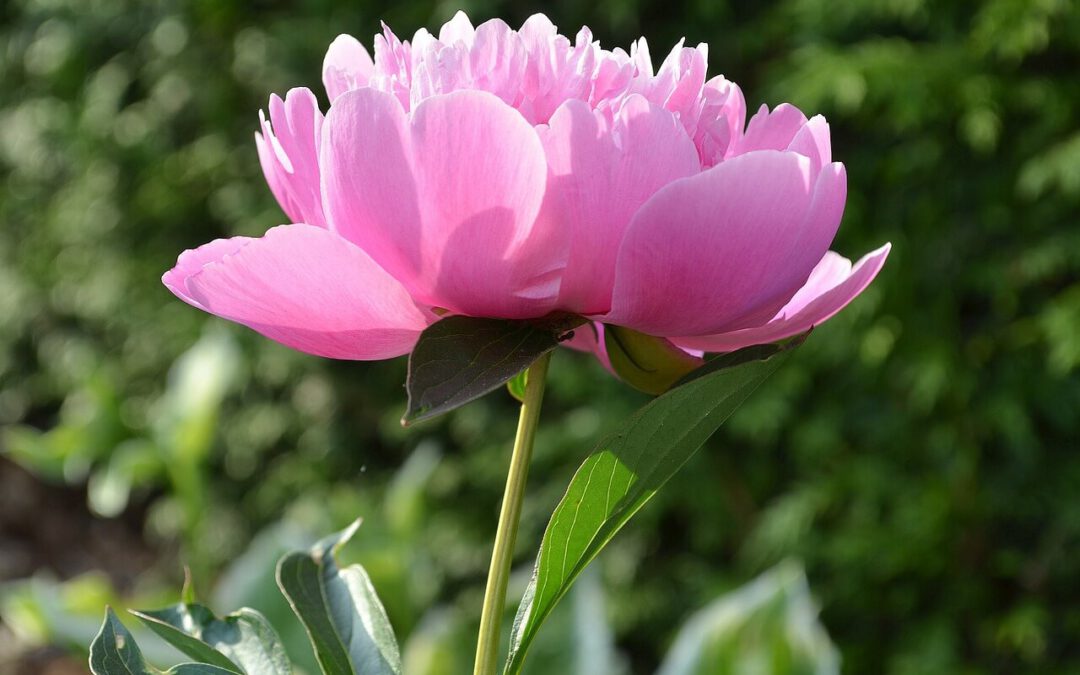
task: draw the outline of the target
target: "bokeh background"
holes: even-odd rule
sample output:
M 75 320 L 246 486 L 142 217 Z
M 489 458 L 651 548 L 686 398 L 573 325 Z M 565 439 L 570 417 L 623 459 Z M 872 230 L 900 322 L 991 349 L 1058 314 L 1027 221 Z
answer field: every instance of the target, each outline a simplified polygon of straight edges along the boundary
M 404 36 L 466 8 L 476 23 L 497 15 L 515 26 L 542 9 L 568 34 L 586 22 L 605 46 L 624 46 L 645 34 L 657 62 L 679 38 L 710 44 L 710 74 L 723 73 L 743 86 L 750 107 L 787 101 L 829 117 L 836 156 L 849 167 L 850 198 L 835 248 L 852 257 L 892 240 L 893 256 L 871 290 L 812 337 L 602 554 L 569 618 L 549 631 L 592 637 L 604 664 L 566 666 L 570 648 L 538 647 L 533 673 L 653 673 L 686 617 L 783 560 L 802 564 L 828 633 L 849 673 L 1077 673 L 1080 665 L 1080 12 L 1071 0 L 877 1 L 598 0 L 586 3 L 281 0 L 6 0 L 0 11 L 0 671 L 19 674 L 85 672 L 84 652 L 108 602 L 121 607 L 174 603 L 187 564 L 201 595 L 221 612 L 249 603 L 272 615 L 294 647 L 299 644 L 270 578 L 279 553 L 362 515 L 366 522 L 347 556 L 366 564 L 385 600 L 413 673 L 466 673 L 513 426 L 515 402 L 501 391 L 428 425 L 402 430 L 404 362 L 338 363 L 298 354 L 190 308 L 169 295 L 158 279 L 180 251 L 221 236 L 257 235 L 284 219 L 261 178 L 252 136 L 269 94 L 304 84 L 318 91 L 324 47 L 342 31 L 369 41 L 383 19 Z M 556 356 L 521 532 L 514 592 L 521 591 L 548 514 L 597 436 L 645 401 L 582 355 L 566 352 Z

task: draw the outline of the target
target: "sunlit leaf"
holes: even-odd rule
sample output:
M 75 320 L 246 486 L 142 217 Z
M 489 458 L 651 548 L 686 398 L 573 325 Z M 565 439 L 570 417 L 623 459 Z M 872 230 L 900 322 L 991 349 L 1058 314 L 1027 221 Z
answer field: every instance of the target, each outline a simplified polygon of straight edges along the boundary
M 506 673 L 519 673 L 526 653 L 544 620 L 578 576 L 628 520 L 657 492 L 758 386 L 782 363 L 784 346 L 772 346 L 736 353 L 708 362 L 701 373 L 686 377 L 683 383 L 639 410 L 616 432 L 602 440 L 573 477 L 567 492 L 554 511 L 543 538 L 533 576 L 515 619 Z

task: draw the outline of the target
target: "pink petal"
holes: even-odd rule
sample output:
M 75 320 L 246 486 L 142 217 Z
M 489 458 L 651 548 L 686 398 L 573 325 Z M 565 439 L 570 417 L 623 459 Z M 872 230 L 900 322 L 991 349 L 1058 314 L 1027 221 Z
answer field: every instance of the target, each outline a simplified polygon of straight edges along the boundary
M 714 166 L 727 156 L 729 149 L 733 149 L 742 132 L 745 122 L 746 105 L 740 87 L 721 76 L 717 76 L 706 82 L 702 92 L 702 109 L 698 122 L 695 140 L 703 166 L 708 167 Z
M 329 112 L 324 129 L 321 158 L 324 202 L 330 229 L 358 245 L 391 274 L 400 279 L 410 279 L 421 271 L 421 221 L 418 196 L 411 163 L 412 152 L 408 117 L 397 99 L 391 95 L 371 88 L 350 91 L 342 95 Z
M 806 284 L 772 320 L 761 326 L 715 335 L 673 339 L 680 347 L 698 349 L 710 352 L 726 352 L 753 345 L 770 343 L 803 333 L 831 318 L 862 292 L 873 280 L 882 267 L 890 251 L 890 244 L 886 245 L 866 255 L 852 267 L 850 261 L 830 251 L 815 268 Z
M 367 88 L 343 95 L 330 112 L 323 144 L 324 194 L 332 228 L 364 249 L 424 303 L 469 315 L 510 318 L 539 316 L 554 307 L 559 271 L 564 263 L 565 247 L 553 231 L 534 227 L 546 184 L 546 163 L 537 133 L 518 113 L 487 92 L 463 91 L 427 99 L 409 117 L 391 96 Z
M 809 120 L 796 134 L 787 149 L 797 152 L 811 159 L 813 169 L 815 173 L 824 165 L 831 162 L 831 145 L 829 125 L 823 116 L 817 115 Z
M 646 38 L 642 37 L 631 44 L 630 60 L 635 65 L 638 76 L 652 77 L 654 73 L 653 65 Z
M 280 150 L 280 146 L 272 135 L 268 139 L 262 132 L 256 131 L 255 138 L 257 152 L 261 168 L 268 185 L 277 202 L 284 212 L 290 219 L 303 220 L 302 212 L 299 206 L 292 198 L 288 187 L 291 176 L 284 166 L 287 159 Z M 270 127 L 260 111 L 260 128 L 265 130 Z
M 705 82 L 707 66 L 707 45 L 701 44 L 694 48 L 683 47 L 681 40 L 664 61 L 649 88 L 649 99 L 677 115 L 687 132 L 693 134 L 696 129 L 702 92 Z
M 515 106 L 521 99 L 522 95 L 520 86 L 526 66 L 527 54 L 520 38 L 507 24 L 500 20 L 494 19 L 482 24 L 476 29 L 469 55 L 472 88 L 493 93 L 510 106 Z
M 525 21 L 518 34 L 527 55 L 526 63 L 520 84 L 523 101 L 518 105 L 523 115 L 533 123 L 546 123 L 561 103 L 569 99 L 588 99 L 595 83 L 593 73 L 597 66 L 598 47 L 593 43 L 591 33 L 586 26 L 581 29 L 572 45 L 567 37 L 558 34 L 557 29 L 544 14 L 534 14 Z M 606 80 L 601 86 L 609 86 L 611 79 L 619 79 L 609 68 L 605 73 Z M 629 72 L 623 79 L 623 84 L 629 81 Z
M 374 72 L 374 63 L 370 55 L 363 45 L 350 35 L 341 34 L 331 44 L 324 59 L 323 68 L 323 82 L 331 103 L 342 94 L 351 90 L 367 86 Z
M 319 146 L 323 117 L 314 94 L 304 87 L 289 90 L 284 101 L 276 95 L 271 97 L 269 105 L 270 120 L 262 119 L 262 134 L 255 136 L 262 168 L 273 193 L 290 219 L 294 221 L 324 227 L 325 221 L 322 208 L 320 191 Z
M 839 224 L 846 195 L 846 178 L 841 164 L 827 165 L 814 182 L 809 159 L 793 152 L 761 151 L 732 158 L 703 173 L 677 181 L 660 190 L 642 207 L 631 222 L 618 255 L 611 313 L 601 320 L 659 336 L 710 334 L 740 328 L 767 320 L 789 301 L 827 250 Z
M 438 38 L 440 42 L 447 44 L 458 41 L 465 42 L 471 45 L 475 30 L 471 22 L 463 11 L 459 10 L 455 14 L 450 21 L 447 22 L 441 27 Z
M 659 189 L 672 181 L 699 172 L 696 149 L 673 115 L 636 94 L 628 99 L 612 120 L 590 109 L 586 102 L 575 100 L 565 102 L 551 119 L 549 128 L 541 130 L 549 168 L 548 195 L 544 214 L 555 221 L 554 226 L 570 233 L 569 256 L 559 296 L 561 309 L 586 314 L 599 314 L 609 310 L 618 247 L 633 214 Z
M 417 32 L 411 47 L 413 66 L 411 104 L 414 108 L 427 98 L 464 89 L 492 92 L 510 106 L 514 106 L 522 99 L 521 82 L 526 66 L 527 55 L 519 35 L 499 19 L 487 21 L 475 30 L 461 11 L 452 21 L 443 26 L 438 40 L 423 30 Z
M 572 337 L 560 344 L 566 347 L 579 351 L 593 354 L 606 370 L 615 375 L 606 348 L 604 337 L 604 324 L 600 322 L 590 322 L 575 329 Z
M 168 287 L 183 300 L 216 315 L 246 325 L 268 337 L 300 351 L 333 358 L 365 360 L 384 359 L 408 353 L 422 330 L 435 318 L 417 307 L 403 287 L 370 259 L 362 250 L 328 231 L 308 225 L 288 225 L 271 229 L 262 238 L 219 240 L 181 256 L 176 267 L 162 278 Z
M 206 311 L 206 307 L 202 306 L 199 302 L 189 295 L 186 285 L 186 280 L 192 276 L 201 272 L 205 265 L 219 261 L 226 256 L 232 255 L 256 239 L 248 237 L 234 237 L 214 240 L 197 248 L 184 251 L 180 255 L 175 266 L 164 274 L 162 278 L 163 284 L 178 297 L 193 306 Z
M 382 34 L 374 36 L 374 72 L 370 80 L 369 85 L 394 96 L 407 110 L 410 103 L 410 91 L 412 84 L 412 60 L 409 42 L 402 42 L 384 22 Z
M 786 149 L 808 120 L 798 108 L 784 102 L 771 111 L 763 104 L 749 122 L 746 130 L 729 155 L 767 149 L 780 150 Z
M 412 74 L 409 105 L 412 110 L 425 99 L 434 96 L 450 93 L 458 89 L 467 88 L 469 83 L 468 62 L 468 45 L 461 42 L 444 44 L 422 28 L 415 34 L 410 47 L 412 58 Z

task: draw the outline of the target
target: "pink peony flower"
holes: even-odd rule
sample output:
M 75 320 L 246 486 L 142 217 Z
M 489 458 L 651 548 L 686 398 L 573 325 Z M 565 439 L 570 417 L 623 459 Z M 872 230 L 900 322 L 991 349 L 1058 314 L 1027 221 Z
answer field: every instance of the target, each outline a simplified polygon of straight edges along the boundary
M 324 117 L 315 94 L 303 87 L 272 98 L 255 141 L 270 188 L 293 224 L 273 228 L 260 238 L 222 239 L 183 253 L 162 281 L 177 296 L 198 308 L 240 323 L 295 349 L 338 359 L 381 359 L 409 353 L 423 329 L 445 313 L 526 320 L 561 310 L 668 339 L 688 351 L 726 351 L 800 334 L 838 312 L 870 283 L 886 260 L 888 244 L 852 263 L 829 250 L 847 198 L 844 166 L 832 161 L 828 123 L 820 115 L 809 119 L 794 106 L 761 107 L 745 124 L 745 103 L 739 87 L 721 76 L 706 79 L 707 46 L 675 47 L 655 72 L 644 38 L 625 50 L 603 50 L 585 27 L 570 41 L 544 15 L 534 15 L 516 32 L 497 19 L 474 28 L 462 12 L 433 35 L 422 29 L 404 43 L 387 28 L 374 41 L 374 57 L 352 36 L 338 36 L 325 57 L 323 80 L 330 105 Z M 574 344 L 604 354 L 594 337 L 583 335 Z

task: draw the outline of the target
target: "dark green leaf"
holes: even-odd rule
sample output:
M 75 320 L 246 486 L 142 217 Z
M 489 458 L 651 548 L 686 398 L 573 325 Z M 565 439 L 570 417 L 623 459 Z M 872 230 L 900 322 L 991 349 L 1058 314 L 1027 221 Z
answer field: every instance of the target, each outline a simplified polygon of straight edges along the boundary
M 160 610 L 145 612 L 132 612 L 160 636 L 184 653 L 201 662 L 214 664 L 237 673 L 276 675 L 289 675 L 292 670 L 280 640 L 276 633 L 263 616 L 254 610 L 244 608 L 222 619 L 216 618 L 209 609 L 197 604 L 180 604 Z
M 620 326 L 604 325 L 605 347 L 612 367 L 622 380 L 639 390 L 656 396 L 667 391 L 681 378 L 702 365 L 702 359 L 693 357 L 664 338 L 651 336 Z
M 335 552 L 352 537 L 360 523 L 358 519 L 347 529 L 319 542 L 306 553 L 293 553 L 283 557 L 278 566 L 278 583 L 309 635 L 319 663 L 326 675 L 400 675 L 401 665 L 397 643 L 384 609 L 365 570 L 357 564 L 340 570 L 334 559 Z
M 728 353 L 706 355 L 704 365 L 691 372 L 674 384 L 677 387 L 712 373 L 755 361 L 761 361 L 781 352 L 791 350 L 803 344 L 809 336 L 811 331 L 807 332 L 777 343 L 764 344 L 747 347 Z
M 409 358 L 407 389 L 409 400 L 403 424 L 419 421 L 459 407 L 501 386 L 530 365 L 543 354 L 555 348 L 567 332 L 583 322 L 581 318 L 560 316 L 536 321 L 519 321 L 452 316 L 434 323 L 423 332 Z
M 505 672 L 512 675 L 520 672 L 525 654 L 543 621 L 579 575 L 629 519 L 657 492 L 758 386 L 782 363 L 782 356 L 757 360 L 783 348 L 761 350 L 754 347 L 744 354 L 736 353 L 722 363 L 703 366 L 706 372 L 665 393 L 634 414 L 620 430 L 601 441 L 574 476 L 566 493 L 554 511 L 542 541 L 533 577 L 520 606 L 512 631 L 511 648 Z
M 92 675 L 156 675 L 161 672 L 146 663 L 131 633 L 125 628 L 111 608 L 107 608 L 105 620 L 90 648 L 89 665 Z M 196 663 L 180 664 L 166 671 L 164 675 L 235 675 L 235 671 L 221 668 L 215 665 Z

